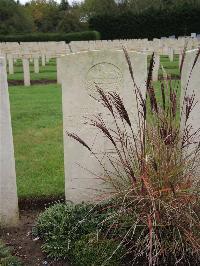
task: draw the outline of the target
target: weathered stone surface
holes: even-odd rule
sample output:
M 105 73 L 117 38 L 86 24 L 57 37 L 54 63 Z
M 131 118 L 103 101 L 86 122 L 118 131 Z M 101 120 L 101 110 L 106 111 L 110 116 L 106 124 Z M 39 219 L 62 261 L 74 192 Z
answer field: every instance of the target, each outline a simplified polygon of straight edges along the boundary
M 200 170 L 199 163 L 200 163 L 199 159 L 199 154 L 196 154 L 196 149 L 199 143 L 200 133 L 200 132 L 197 132 L 200 128 L 200 91 L 199 87 L 200 81 L 200 57 L 196 58 L 198 51 L 199 50 L 192 50 L 186 52 L 182 70 L 181 85 L 181 111 L 182 115 L 181 124 L 182 134 L 184 129 L 188 126 L 192 129 L 191 130 L 190 134 L 196 132 L 196 136 L 190 139 L 191 144 L 186 150 L 185 148 L 186 154 L 193 154 L 197 166 L 196 170 L 198 171 L 198 175 L 199 177 Z M 185 113 L 186 107 L 184 103 L 184 98 L 188 96 L 192 96 L 194 93 L 194 103 L 196 103 L 192 110 L 192 111 L 188 120 L 186 124 L 185 122 Z M 196 64 L 193 68 L 193 65 L 196 60 Z
M 4 58 L 0 58 L 0 226 L 15 226 L 18 222 L 18 203 L 16 181 L 15 163 L 14 154 L 13 139 L 12 132 L 10 111 L 10 107 L 8 89 L 6 67 L 6 63 Z
M 42 66 L 45 66 L 46 65 L 46 61 L 45 54 L 42 54 Z
M 170 62 L 173 62 L 174 58 L 174 52 L 173 48 L 170 47 L 168 51 Z
M 154 81 L 158 81 L 159 70 L 160 66 L 160 55 L 156 54 L 154 56 L 154 64 L 152 76 L 152 80 Z
M 29 59 L 25 58 L 23 58 L 22 63 L 23 61 L 23 66 L 24 80 L 24 84 L 25 86 L 29 86 L 31 85 L 30 82 L 30 72 Z
M 61 65 L 63 99 L 63 117 L 64 139 L 65 169 L 65 183 L 66 199 L 78 203 L 85 201 L 95 201 L 102 192 L 106 189 L 99 177 L 104 175 L 104 171 L 93 155 L 77 142 L 67 137 L 66 131 L 76 133 L 83 138 L 104 161 L 105 151 L 109 151 L 110 143 L 94 128 L 83 124 L 85 120 L 83 116 L 91 117 L 96 114 L 101 113 L 104 118 L 109 122 L 109 118 L 106 114 L 101 105 L 88 95 L 90 94 L 96 97 L 96 85 L 107 91 L 115 91 L 119 92 L 123 99 L 130 116 L 133 123 L 137 128 L 137 108 L 135 96 L 133 92 L 134 87 L 131 78 L 126 60 L 123 51 L 91 51 L 89 52 L 84 52 L 68 55 L 60 59 Z M 140 88 L 144 96 L 145 93 L 147 72 L 147 56 L 141 53 L 131 52 L 130 57 L 134 70 L 134 75 L 136 83 Z
M 14 74 L 14 64 L 12 55 L 9 55 L 8 58 L 8 64 L 9 74 Z
M 33 60 L 34 60 L 34 71 L 37 75 L 39 72 L 39 56 L 35 56 Z
M 61 84 L 62 75 L 61 74 L 61 68 L 62 68 L 59 56 L 56 60 L 57 74 L 57 83 L 60 84 Z

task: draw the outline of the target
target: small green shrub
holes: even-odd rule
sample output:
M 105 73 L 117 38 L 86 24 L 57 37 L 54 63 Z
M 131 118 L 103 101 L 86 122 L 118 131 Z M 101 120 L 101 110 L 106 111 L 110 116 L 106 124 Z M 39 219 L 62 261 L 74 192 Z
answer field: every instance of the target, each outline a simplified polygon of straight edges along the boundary
M 72 265 L 77 266 L 98 266 L 102 265 L 109 266 L 115 266 L 122 265 L 121 262 L 121 257 L 123 256 L 124 252 L 123 248 L 119 244 L 119 243 L 114 240 L 110 239 L 103 239 L 97 240 L 97 236 L 93 234 L 83 236 L 80 240 L 76 242 L 72 251 L 72 253 L 70 257 L 71 259 Z
M 104 216 L 93 210 L 93 206 L 84 204 L 76 205 L 57 204 L 47 209 L 44 213 L 40 215 L 36 226 L 34 230 L 37 235 L 41 237 L 45 241 L 42 247 L 43 251 L 47 253 L 49 257 L 56 259 L 67 258 L 67 257 L 75 242 L 83 236 L 95 231 L 98 225 Z
M 78 205 L 68 204 L 57 204 L 49 208 L 39 216 L 36 226 L 33 231 L 33 233 L 41 238 L 44 242 L 42 249 L 50 258 L 57 259 L 70 259 L 73 265 L 94 265 L 100 265 L 107 259 L 109 259 L 107 265 L 118 265 L 118 261 L 120 261 L 121 252 L 118 252 L 122 249 L 117 250 L 117 255 L 115 254 L 111 256 L 117 247 L 117 237 L 121 230 L 110 230 L 110 234 L 107 234 L 108 239 L 97 241 L 94 236 L 98 234 L 101 239 L 104 234 L 107 227 L 106 219 L 114 210 L 112 207 L 112 202 L 108 201 L 96 206 L 82 203 Z M 112 223 L 110 219 L 108 223 Z
M 22 265 L 20 261 L 15 257 L 11 255 L 10 251 L 0 240 L 0 265 L 3 266 L 20 266 Z

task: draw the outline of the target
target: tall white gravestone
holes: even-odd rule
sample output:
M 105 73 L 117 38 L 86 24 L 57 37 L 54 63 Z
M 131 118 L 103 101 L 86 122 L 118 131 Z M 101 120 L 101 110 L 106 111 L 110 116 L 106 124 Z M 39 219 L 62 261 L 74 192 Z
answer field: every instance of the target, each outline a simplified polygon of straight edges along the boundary
M 15 226 L 18 222 L 18 203 L 16 181 L 15 163 L 14 154 L 13 139 L 12 132 L 10 111 L 10 107 L 8 89 L 6 67 L 6 62 L 4 58 L 0 58 L 0 226 Z
M 107 91 L 115 91 L 119 92 L 123 99 L 132 119 L 133 123 L 137 123 L 137 113 L 136 100 L 133 91 L 134 87 L 131 78 L 126 60 L 123 51 L 100 51 L 96 51 L 82 52 L 68 55 L 59 59 L 62 79 L 63 121 L 64 139 L 65 173 L 65 191 L 66 199 L 79 204 L 83 201 L 95 201 L 105 188 L 101 181 L 98 177 L 103 175 L 103 169 L 91 153 L 74 140 L 66 136 L 66 131 L 76 133 L 89 144 L 98 155 L 103 159 L 105 151 L 108 151 L 109 146 L 104 137 L 94 128 L 83 124 L 85 120 L 83 116 L 91 117 L 103 112 L 103 107 L 91 97 L 89 95 L 96 96 L 95 84 Z M 147 73 L 147 56 L 141 53 L 131 52 L 130 57 L 134 70 L 134 74 L 135 80 L 144 95 L 145 94 Z M 109 118 L 105 116 L 108 122 Z
M 30 72 L 29 59 L 24 56 L 22 60 L 23 64 L 24 81 L 24 83 L 25 86 L 29 86 L 31 85 L 30 80 Z
M 152 76 L 152 80 L 154 81 L 158 81 L 159 74 L 160 62 L 160 55 L 156 54 L 154 56 L 154 64 Z
M 7 58 L 8 58 L 8 62 L 9 74 L 14 74 L 14 64 L 12 55 L 8 55 Z
M 184 96 L 190 96 L 194 93 L 195 97 L 194 101 L 196 104 L 193 109 L 187 122 L 187 126 L 188 125 L 192 127 L 192 132 L 194 132 L 200 129 L 200 58 L 199 56 L 197 60 L 192 72 L 191 71 L 193 65 L 198 51 L 197 49 L 195 50 L 187 51 L 185 55 L 185 57 L 182 70 L 181 83 L 181 105 L 183 102 Z M 197 142 L 189 146 L 189 150 L 185 152 L 190 154 L 190 153 L 195 151 L 198 145 L 199 140 L 200 136 L 200 133 L 198 133 L 198 137 L 195 139 Z M 199 156 L 195 155 L 197 167 L 196 169 L 200 174 L 199 160 Z M 184 129 L 185 119 L 184 121 L 185 116 L 183 115 L 181 123 L 182 132 Z
M 36 55 L 35 54 L 33 59 L 34 61 L 34 73 L 38 74 L 39 72 L 39 56 Z
M 61 84 L 61 82 L 62 74 L 60 73 L 62 73 L 61 68 L 62 67 L 60 62 L 60 58 L 58 56 L 56 59 L 57 76 L 57 83 L 60 84 Z
M 168 48 L 168 53 L 170 61 L 171 62 L 173 62 L 174 58 L 174 52 L 173 48 L 169 47 L 171 48 Z
M 42 54 L 42 66 L 45 66 L 46 64 L 45 54 Z

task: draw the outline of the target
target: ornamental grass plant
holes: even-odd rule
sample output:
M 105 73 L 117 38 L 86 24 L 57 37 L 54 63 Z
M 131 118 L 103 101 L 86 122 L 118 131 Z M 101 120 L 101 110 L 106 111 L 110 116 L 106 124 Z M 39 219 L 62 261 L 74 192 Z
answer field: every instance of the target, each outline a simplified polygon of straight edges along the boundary
M 177 84 L 168 79 L 162 79 L 159 90 L 152 81 L 152 73 L 154 65 L 154 54 L 152 55 L 148 72 L 145 97 L 143 97 L 140 89 L 135 82 L 134 71 L 135 66 L 132 65 L 127 51 L 123 49 L 133 83 L 132 91 L 136 98 L 137 104 L 137 128 L 133 125 L 125 103 L 117 92 L 106 92 L 100 87 L 96 87 L 98 95 L 95 100 L 99 102 L 113 120 L 112 127 L 100 114 L 89 119 L 87 123 L 100 131 L 108 140 L 112 146 L 113 153 L 105 152 L 105 158 L 108 163 L 104 164 L 89 144 L 74 133 L 67 133 L 69 137 L 75 140 L 88 149 L 101 165 L 104 173 L 99 178 L 113 189 L 101 197 L 103 202 L 110 201 L 106 208 L 112 208 L 112 212 L 99 224 L 97 237 L 116 240 L 119 244 L 113 252 L 102 265 L 106 265 L 115 253 L 123 247 L 126 251 L 121 258 L 127 265 L 200 265 L 200 213 L 198 164 L 200 145 L 199 130 L 194 131 L 189 123 L 189 119 L 194 107 L 197 103 L 195 99 L 195 94 L 189 95 L 186 87 L 182 102 L 180 104 Z M 190 73 L 192 73 L 200 54 L 199 49 Z

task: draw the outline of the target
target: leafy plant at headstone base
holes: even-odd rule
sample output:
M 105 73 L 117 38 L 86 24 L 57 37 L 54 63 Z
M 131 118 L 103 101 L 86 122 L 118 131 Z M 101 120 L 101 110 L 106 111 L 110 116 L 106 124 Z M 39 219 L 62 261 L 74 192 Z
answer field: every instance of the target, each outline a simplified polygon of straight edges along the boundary
M 16 257 L 12 256 L 10 251 L 9 248 L 6 247 L 1 241 L 0 239 L 0 265 L 3 266 L 21 266 L 22 264 Z
M 46 209 L 39 217 L 37 221 L 36 225 L 33 229 L 33 234 L 40 237 L 43 241 L 42 250 L 47 253 L 48 257 L 55 259 L 69 259 L 73 250 L 76 241 L 78 241 L 84 236 L 94 232 L 97 230 L 98 224 L 102 222 L 106 218 L 107 214 L 103 211 L 99 211 L 98 207 L 91 204 L 86 204 L 84 203 L 76 205 L 69 203 L 65 204 L 56 204 L 51 207 Z
M 79 239 L 81 240 L 76 241 L 73 248 L 71 253 L 70 260 L 71 264 L 75 266 L 85 265 L 90 266 L 95 265 L 102 265 L 107 258 L 107 257 L 112 255 L 113 251 L 118 248 L 118 249 L 118 253 L 117 251 L 111 258 L 106 265 L 109 266 L 121 266 L 121 257 L 123 256 L 124 252 L 122 245 L 119 249 L 118 247 L 119 243 L 116 241 L 112 239 L 98 239 L 95 233 L 92 234 L 84 235 L 84 236 Z
M 136 98 L 138 109 L 138 129 L 134 128 L 123 100 L 117 92 L 105 92 L 97 86 L 98 97 L 96 99 L 107 111 L 112 116 L 115 127 L 111 127 L 101 115 L 88 119 L 87 123 L 96 128 L 109 140 L 113 147 L 113 153 L 105 152 L 105 156 L 110 165 L 107 169 L 89 144 L 74 133 L 67 132 L 68 136 L 83 145 L 97 160 L 102 167 L 104 174 L 100 179 L 110 185 L 113 193 L 107 195 L 103 194 L 104 199 L 113 197 L 112 206 L 115 211 L 101 223 L 102 227 L 101 233 L 104 237 L 118 240 L 120 243 L 111 256 L 106 258 L 104 265 L 108 262 L 121 246 L 125 246 L 127 251 L 123 257 L 132 265 L 172 265 L 180 263 L 180 265 L 195 265 L 200 263 L 200 205 L 198 187 L 199 180 L 197 168 L 199 160 L 199 131 L 194 132 L 188 123 L 192 111 L 196 103 L 194 94 L 188 95 L 186 87 L 183 103 L 179 106 L 176 88 L 170 80 L 165 79 L 161 84 L 161 101 L 157 101 L 157 94 L 152 81 L 152 73 L 154 65 L 154 54 L 151 59 L 147 81 L 145 98 L 142 94 L 135 81 L 134 70 L 126 49 L 124 51 L 133 83 L 133 92 Z M 200 49 L 195 59 L 191 72 L 192 73 L 200 54 Z M 184 121 L 184 126 L 180 127 L 181 121 Z M 178 117 L 181 108 L 181 119 Z

